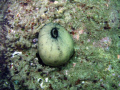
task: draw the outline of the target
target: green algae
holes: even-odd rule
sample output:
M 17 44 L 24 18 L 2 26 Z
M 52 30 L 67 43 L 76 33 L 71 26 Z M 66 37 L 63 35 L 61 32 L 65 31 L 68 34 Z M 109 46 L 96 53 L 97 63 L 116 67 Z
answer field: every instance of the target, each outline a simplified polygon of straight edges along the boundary
M 13 63 L 14 65 L 13 69 L 9 67 L 10 75 L 12 77 L 11 81 L 13 82 L 17 80 L 19 81 L 19 85 L 17 85 L 13 83 L 15 89 L 21 89 L 25 87 L 26 88 L 31 89 L 35 89 L 54 90 L 63 90 L 61 89 L 68 90 L 97 90 L 101 89 L 106 90 L 120 89 L 120 59 L 116 56 L 120 55 L 120 42 L 119 44 L 120 38 L 119 19 L 120 15 L 119 10 L 120 4 L 119 0 L 112 1 L 106 0 L 68 0 L 66 4 L 65 2 L 66 7 L 66 9 L 60 16 L 57 10 L 54 17 L 52 13 L 50 13 L 51 16 L 52 17 L 45 21 L 46 24 L 49 21 L 57 22 L 56 19 L 59 20 L 59 23 L 64 26 L 67 30 L 73 36 L 79 32 L 76 33 L 75 31 L 84 30 L 84 33 L 80 34 L 79 36 L 80 36 L 78 40 L 77 41 L 75 37 L 74 40 L 75 44 L 75 53 L 68 64 L 62 66 L 57 68 L 51 67 L 44 65 L 40 62 L 38 57 L 36 56 L 37 50 L 37 48 L 35 48 L 31 47 L 35 44 L 32 43 L 33 36 L 36 38 L 35 36 L 38 31 L 34 29 L 32 35 L 31 34 L 31 33 L 26 34 L 26 31 L 21 29 L 22 33 L 19 33 L 20 34 L 22 39 L 17 40 L 16 43 L 10 43 L 8 46 L 8 51 L 7 56 L 9 56 L 13 54 L 9 51 L 12 49 L 20 51 L 22 51 L 23 55 L 17 55 L 14 57 L 7 60 L 8 64 Z M 64 8 L 64 7 L 58 5 L 57 7 L 58 11 L 61 7 Z M 48 77 L 48 81 L 44 80 Z M 46 14 L 46 16 L 50 16 L 47 13 Z M 42 80 L 39 83 L 38 80 Z M 63 6 L 65 5 L 62 2 Z M 59 0 L 57 0 L 58 2 L 59 4 Z M 12 48 L 9 46 L 13 46 Z M 18 73 L 16 71 L 17 69 Z M 40 26 L 41 28 L 41 23 Z M 17 47 L 15 46 L 18 45 Z

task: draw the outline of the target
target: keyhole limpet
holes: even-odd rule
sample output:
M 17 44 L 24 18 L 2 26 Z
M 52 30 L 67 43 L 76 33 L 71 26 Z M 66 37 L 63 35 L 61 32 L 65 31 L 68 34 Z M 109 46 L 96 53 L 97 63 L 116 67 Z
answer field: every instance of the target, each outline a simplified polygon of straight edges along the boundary
M 74 50 L 74 44 L 72 39 L 70 35 L 63 27 L 56 23 L 50 23 L 48 24 L 47 24 L 40 30 L 38 40 L 38 47 L 39 55 L 42 60 L 44 64 L 51 66 L 59 66 L 65 64 L 70 58 L 73 54 Z

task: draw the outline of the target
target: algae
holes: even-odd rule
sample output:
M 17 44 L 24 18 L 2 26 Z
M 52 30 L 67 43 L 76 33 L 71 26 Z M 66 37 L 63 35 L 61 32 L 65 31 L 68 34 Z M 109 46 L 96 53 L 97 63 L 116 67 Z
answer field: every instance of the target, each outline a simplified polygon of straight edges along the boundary
M 5 54 L 5 61 L 6 61 L 5 65 L 10 73 L 6 76 L 10 78 L 9 81 L 3 81 L 7 83 L 2 84 L 2 88 L 10 88 L 10 86 L 16 90 L 56 90 L 97 90 L 101 89 L 104 90 L 119 90 L 120 88 L 120 42 L 120 26 L 119 22 L 120 18 L 120 0 L 98 0 L 100 1 L 94 0 L 45 0 L 46 2 L 45 4 L 43 0 L 12 0 L 9 4 L 9 9 L 8 7 L 6 18 L 8 19 L 9 25 L 5 25 L 8 31 L 6 43 L 7 51 Z M 75 53 L 71 59 L 70 62 L 65 65 L 58 67 L 50 67 L 43 64 L 40 59 L 38 55 L 37 44 L 37 40 L 35 40 L 38 36 L 39 29 L 47 23 L 49 22 L 60 23 L 73 37 L 75 45 Z M 23 54 L 17 54 L 13 57 L 13 52 L 20 52 Z

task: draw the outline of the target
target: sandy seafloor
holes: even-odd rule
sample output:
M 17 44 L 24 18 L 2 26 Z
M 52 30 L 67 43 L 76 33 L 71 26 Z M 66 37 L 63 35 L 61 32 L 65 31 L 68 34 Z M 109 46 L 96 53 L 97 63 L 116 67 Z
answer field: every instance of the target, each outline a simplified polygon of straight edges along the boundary
M 120 90 L 120 1 L 118 0 L 1 0 L 0 3 L 0 90 Z M 75 52 L 72 58 L 70 58 L 69 62 L 64 65 L 57 67 L 51 67 L 43 64 L 39 58 L 38 49 L 38 37 L 40 29 L 46 24 L 51 22 L 58 23 L 66 29 L 71 35 L 73 39 L 75 46 L 74 45 Z

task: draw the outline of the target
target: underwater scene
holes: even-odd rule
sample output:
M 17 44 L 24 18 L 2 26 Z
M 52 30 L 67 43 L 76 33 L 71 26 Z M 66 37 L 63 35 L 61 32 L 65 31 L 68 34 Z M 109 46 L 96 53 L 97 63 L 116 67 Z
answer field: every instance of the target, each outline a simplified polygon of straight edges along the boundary
M 120 90 L 120 0 L 0 0 L 0 90 Z

